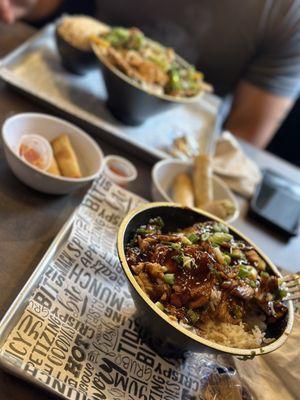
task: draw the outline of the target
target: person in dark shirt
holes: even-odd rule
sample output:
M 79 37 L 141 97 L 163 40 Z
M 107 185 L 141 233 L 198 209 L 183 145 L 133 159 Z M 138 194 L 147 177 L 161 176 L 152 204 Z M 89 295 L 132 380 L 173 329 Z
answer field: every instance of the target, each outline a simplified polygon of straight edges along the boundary
M 61 0 L 0 0 L 0 18 L 8 23 L 20 18 L 41 22 L 62 12 L 77 13 L 88 13 L 111 25 L 136 26 L 143 30 L 150 37 L 172 47 L 181 55 L 203 72 L 207 81 L 214 86 L 216 94 L 222 96 L 233 95 L 232 104 L 225 127 L 237 135 L 260 147 L 266 146 L 297 99 L 300 89 L 300 0 L 244 0 L 199 0 L 126 0 L 73 1 Z

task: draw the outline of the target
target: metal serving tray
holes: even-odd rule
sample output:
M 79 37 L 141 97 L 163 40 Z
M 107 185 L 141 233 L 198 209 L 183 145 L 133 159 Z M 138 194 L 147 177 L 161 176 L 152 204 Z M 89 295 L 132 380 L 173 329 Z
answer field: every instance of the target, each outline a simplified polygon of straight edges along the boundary
M 1 349 L 4 345 L 10 333 L 17 323 L 23 313 L 34 290 L 38 286 L 49 263 L 52 258 L 57 252 L 71 231 L 72 226 L 76 211 L 69 217 L 69 218 L 60 230 L 32 274 L 11 305 L 0 322 L 0 349 Z M 51 391 L 51 389 L 46 386 L 41 382 L 35 379 L 32 375 L 26 374 L 19 364 L 16 359 L 6 354 L 2 354 L 0 350 L 0 366 L 7 371 L 13 374 L 45 389 Z
M 219 100 L 216 96 L 205 94 L 195 103 L 188 105 L 182 105 L 150 118 L 142 125 L 138 127 L 130 127 L 123 125 L 113 118 L 105 106 L 106 92 L 100 68 L 92 71 L 84 76 L 76 76 L 66 71 L 61 65 L 54 38 L 55 22 L 47 26 L 15 50 L 0 61 L 0 78 L 19 91 L 36 99 L 39 103 L 44 105 L 76 123 L 91 133 L 127 150 L 147 158 L 150 162 L 167 157 L 169 153 L 163 150 L 170 148 L 174 138 L 187 133 L 197 136 L 204 135 L 211 130 Z

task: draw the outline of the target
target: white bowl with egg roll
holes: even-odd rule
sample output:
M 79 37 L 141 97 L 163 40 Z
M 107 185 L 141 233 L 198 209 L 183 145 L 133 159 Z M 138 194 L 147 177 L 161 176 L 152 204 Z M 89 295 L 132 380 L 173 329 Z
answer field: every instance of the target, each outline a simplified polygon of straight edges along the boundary
M 163 201 L 174 202 L 172 195 L 172 190 L 175 177 L 179 174 L 184 172 L 191 175 L 193 166 L 191 162 L 175 159 L 167 159 L 157 162 L 152 170 L 152 197 L 154 201 Z M 234 205 L 235 210 L 231 215 L 223 219 L 227 222 L 231 223 L 237 219 L 239 215 L 239 205 L 233 193 L 224 182 L 219 178 L 213 175 L 212 179 L 213 189 L 213 201 L 228 200 Z
M 7 161 L 14 175 L 27 185 L 34 189 L 45 193 L 54 194 L 66 194 L 78 189 L 94 180 L 100 174 L 103 164 L 103 155 L 102 151 L 98 145 L 89 135 L 79 128 L 68 122 L 50 115 L 35 113 L 23 113 L 12 116 L 5 121 L 2 127 L 2 135 L 4 146 L 4 150 Z M 23 135 L 36 134 L 43 136 L 50 142 L 63 133 L 68 135 L 69 140 L 76 155 L 82 176 L 78 178 L 73 178 L 53 175 L 34 166 L 21 158 L 18 152 L 20 140 Z

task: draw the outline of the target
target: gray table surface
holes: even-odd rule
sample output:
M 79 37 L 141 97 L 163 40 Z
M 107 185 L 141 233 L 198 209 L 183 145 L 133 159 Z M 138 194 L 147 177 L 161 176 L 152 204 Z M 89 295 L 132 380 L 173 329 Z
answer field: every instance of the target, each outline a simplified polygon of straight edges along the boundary
M 9 169 L 4 158 L 3 146 L 0 138 L 0 253 L 1 257 L 0 276 L 0 319 L 32 273 L 37 264 L 64 222 L 81 200 L 86 190 L 85 189 L 68 196 L 51 196 L 38 193 L 25 186 L 15 178 Z M 299 269 L 294 260 L 300 259 L 300 237 L 285 241 L 271 230 L 248 219 L 246 215 L 248 205 L 245 200 L 239 199 L 241 207 L 241 216 L 235 225 L 258 244 L 270 257 L 276 264 L 295 271 Z M 50 399 L 54 397 L 10 375 L 0 371 L 0 400 Z M 31 111 L 45 113 L 44 109 L 16 93 L 0 82 L 0 126 L 11 113 Z M 119 154 L 129 157 L 135 164 L 139 173 L 138 178 L 129 189 L 150 200 L 151 174 L 151 166 L 142 160 L 129 155 L 125 152 L 96 138 L 105 153 Z M 300 170 L 268 153 L 255 149 L 243 142 L 244 149 L 259 166 L 271 168 L 291 178 L 300 183 Z M 34 32 L 32 28 L 24 24 L 19 23 L 12 27 L 0 25 L 0 58 L 20 44 Z

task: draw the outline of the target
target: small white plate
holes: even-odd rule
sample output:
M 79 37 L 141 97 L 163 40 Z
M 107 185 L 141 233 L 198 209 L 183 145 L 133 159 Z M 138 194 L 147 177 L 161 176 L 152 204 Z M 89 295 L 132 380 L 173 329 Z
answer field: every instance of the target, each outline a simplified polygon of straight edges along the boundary
M 2 134 L 4 145 L 4 150 L 7 161 L 14 174 L 25 184 L 41 192 L 53 194 L 66 194 L 78 189 L 94 179 L 100 174 L 103 162 L 103 154 L 97 143 L 87 134 L 76 126 L 61 119 L 46 114 L 30 113 L 24 113 L 12 116 L 5 121 L 2 127 Z M 51 141 L 62 133 L 66 133 L 70 140 L 77 156 L 82 173 L 82 178 L 71 178 L 53 175 L 39 169 L 23 160 L 18 153 L 18 145 L 22 136 L 26 135 L 36 133 Z
M 179 173 L 184 172 L 192 173 L 192 164 L 189 162 L 181 160 L 167 159 L 159 162 L 153 167 L 152 174 L 152 197 L 154 201 L 166 201 L 173 202 L 171 195 L 172 186 L 174 179 Z M 225 221 L 231 223 L 237 219 L 239 215 L 239 205 L 234 195 L 228 187 L 220 178 L 213 176 L 213 184 L 214 200 L 228 199 L 234 204 L 236 212 Z

